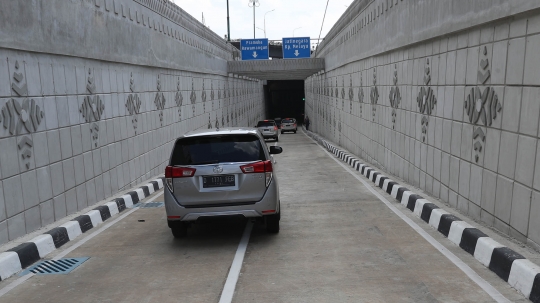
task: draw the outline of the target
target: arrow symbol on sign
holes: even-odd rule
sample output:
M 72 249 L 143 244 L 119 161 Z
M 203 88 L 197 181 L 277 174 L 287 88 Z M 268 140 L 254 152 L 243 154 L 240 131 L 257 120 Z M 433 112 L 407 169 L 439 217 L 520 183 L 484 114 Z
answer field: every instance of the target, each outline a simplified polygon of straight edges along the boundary
M 258 58 L 256 57 L 258 56 L 256 51 L 254 51 L 252 55 L 254 58 Z
M 300 55 L 299 54 L 298 50 L 295 50 L 294 55 L 296 56 Z

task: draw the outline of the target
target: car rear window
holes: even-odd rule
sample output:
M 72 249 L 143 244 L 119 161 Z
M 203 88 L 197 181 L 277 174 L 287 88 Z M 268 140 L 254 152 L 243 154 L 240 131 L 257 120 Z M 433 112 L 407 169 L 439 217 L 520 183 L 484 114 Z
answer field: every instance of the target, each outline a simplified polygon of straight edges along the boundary
M 272 127 L 274 126 L 274 122 L 266 121 L 259 121 L 257 125 L 257 127 Z
M 282 123 L 293 123 L 293 120 L 289 119 L 284 119 L 283 118 Z
M 180 139 L 176 142 L 171 160 L 169 165 L 196 165 L 231 162 L 245 162 L 262 160 L 266 160 L 263 148 L 257 136 L 250 135 L 223 135 L 219 136 L 206 136 Z

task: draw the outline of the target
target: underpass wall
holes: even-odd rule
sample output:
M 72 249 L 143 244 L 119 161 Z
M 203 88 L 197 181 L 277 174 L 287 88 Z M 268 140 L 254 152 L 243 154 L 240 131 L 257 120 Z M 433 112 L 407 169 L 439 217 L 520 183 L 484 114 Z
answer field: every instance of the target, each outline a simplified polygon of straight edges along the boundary
M 261 82 L 227 73 L 227 61 L 236 59 L 239 55 L 237 50 L 171 2 L 152 0 L 70 0 L 29 1 L 8 0 L 0 2 L 0 244 L 17 238 L 89 206 L 163 172 L 175 138 L 187 131 L 227 126 L 253 126 L 264 114 Z
M 440 199 L 465 214 L 519 240 L 540 249 L 540 152 L 539 139 L 540 93 L 540 1 L 450 1 L 376 0 L 354 2 L 332 29 L 318 48 L 315 56 L 325 58 L 325 70 L 306 79 L 306 113 L 310 118 L 312 130 L 375 165 Z

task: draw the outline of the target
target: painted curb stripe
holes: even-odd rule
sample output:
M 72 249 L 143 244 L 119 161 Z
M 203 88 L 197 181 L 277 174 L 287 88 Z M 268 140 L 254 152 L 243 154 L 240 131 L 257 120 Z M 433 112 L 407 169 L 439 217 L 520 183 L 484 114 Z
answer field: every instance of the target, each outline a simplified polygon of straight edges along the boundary
M 97 226 L 103 222 L 102 218 L 101 220 L 101 215 L 99 211 L 97 210 L 92 210 L 85 214 L 88 215 L 90 219 L 92 224 L 92 228 Z
M 93 209 L 99 211 L 101 218 L 102 222 L 110 218 L 111 216 L 111 214 L 108 206 L 103 205 L 95 208 Z
M 116 204 L 119 212 L 121 212 L 125 210 L 126 208 L 126 204 L 123 198 L 116 198 L 114 201 Z
M 144 197 L 146 197 L 150 195 L 150 192 L 148 186 L 144 186 L 140 188 L 143 190 Z
M 131 191 L 127 193 L 131 198 L 131 202 L 132 200 L 133 204 L 135 204 L 139 202 L 139 196 L 137 192 L 135 191 Z
M 117 202 L 109 202 L 102 206 L 109 208 L 108 209 L 109 213 L 111 217 L 119 213 L 118 207 L 116 203 Z
M 404 188 L 397 183 L 393 185 L 391 190 L 391 194 L 390 195 L 395 199 L 397 198 L 398 192 L 400 188 Z
M 411 194 L 413 195 L 410 195 L 407 203 L 406 206 L 408 209 L 414 212 L 415 207 L 416 205 L 416 201 L 423 198 L 422 196 L 415 194 Z
M 489 268 L 494 249 L 500 247 L 504 247 L 503 245 L 488 237 L 479 238 L 476 245 L 475 250 L 474 257 L 485 266 Z
M 89 215 L 82 215 L 73 219 L 73 221 L 77 221 L 79 223 L 80 227 L 82 233 L 84 233 L 92 228 L 93 228 L 92 222 Z
M 533 286 L 535 278 L 540 272 L 540 267 L 525 259 L 518 259 L 513 262 L 509 277 L 508 282 L 511 286 L 523 293 L 526 297 L 530 296 Z
M 404 187 L 400 187 L 398 190 L 396 198 L 396 200 L 401 201 L 403 196 L 403 193 L 409 191 L 408 189 Z
M 450 214 L 443 214 L 441 217 L 438 228 L 437 228 L 439 232 L 443 234 L 444 236 L 448 237 L 450 230 L 452 222 L 457 221 L 462 221 L 461 219 L 454 215 Z
M 29 241 L 36 245 L 40 258 L 43 258 L 48 254 L 56 249 L 51 235 L 47 234 L 43 234 L 36 237 Z
M 455 244 L 459 246 L 461 242 L 463 231 L 467 228 L 474 228 L 471 225 L 463 221 L 455 221 L 451 223 L 449 234 L 447 238 Z
M 476 228 L 465 228 L 463 232 L 461 240 L 459 245 L 461 248 L 469 253 L 474 256 L 475 251 L 477 243 L 479 239 L 479 238 L 488 237 L 488 236 L 481 231 Z
M 439 207 L 432 203 L 425 203 L 423 206 L 422 213 L 420 217 L 421 219 L 427 223 L 429 223 L 430 218 L 433 210 L 436 209 L 440 208 Z
M 70 241 L 67 230 L 65 227 L 56 227 L 45 233 L 51 235 L 54 244 L 56 248 L 58 248 Z
M 505 247 L 498 248 L 494 248 L 489 266 L 490 270 L 494 272 L 500 277 L 507 282 L 513 262 L 518 259 L 525 259 L 523 256 L 514 251 L 509 248 Z
M 77 221 L 75 221 L 73 220 L 61 225 L 60 227 L 62 227 L 66 228 L 67 234 L 68 232 L 69 241 L 72 241 L 83 233 L 80 227 L 80 223 Z
M 21 266 L 23 269 L 29 266 L 40 259 L 39 252 L 35 243 L 31 242 L 26 242 L 28 243 L 23 243 L 14 248 L 13 248 L 7 251 L 12 251 L 16 253 L 17 253 L 19 259 L 21 264 Z
M 0 254 L 0 281 L 8 278 L 12 275 L 22 270 L 22 266 L 19 257 L 17 253 L 8 251 Z

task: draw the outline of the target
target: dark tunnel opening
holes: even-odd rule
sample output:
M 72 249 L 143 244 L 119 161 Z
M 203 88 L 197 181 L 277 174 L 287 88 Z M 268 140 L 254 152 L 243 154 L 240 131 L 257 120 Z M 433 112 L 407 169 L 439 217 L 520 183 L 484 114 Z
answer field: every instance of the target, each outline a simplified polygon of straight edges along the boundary
M 268 80 L 266 85 L 264 87 L 265 96 L 266 116 L 267 119 L 284 118 L 295 118 L 300 125 L 303 121 L 305 100 L 304 89 L 304 80 Z

